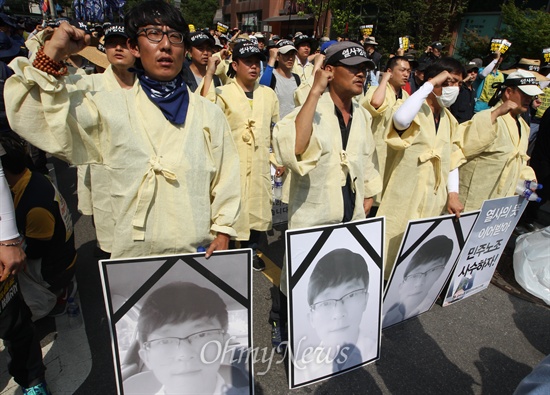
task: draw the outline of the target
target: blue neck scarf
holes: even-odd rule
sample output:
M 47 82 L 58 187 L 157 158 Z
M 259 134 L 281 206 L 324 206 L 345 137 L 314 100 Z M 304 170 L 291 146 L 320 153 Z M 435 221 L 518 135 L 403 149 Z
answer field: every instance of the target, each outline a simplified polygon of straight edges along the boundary
M 185 122 L 189 104 L 189 96 L 186 85 L 180 73 L 173 81 L 164 82 L 156 81 L 146 76 L 143 70 L 135 70 L 144 91 L 152 102 L 156 104 L 162 112 L 166 119 L 172 123 L 177 125 L 181 125 Z

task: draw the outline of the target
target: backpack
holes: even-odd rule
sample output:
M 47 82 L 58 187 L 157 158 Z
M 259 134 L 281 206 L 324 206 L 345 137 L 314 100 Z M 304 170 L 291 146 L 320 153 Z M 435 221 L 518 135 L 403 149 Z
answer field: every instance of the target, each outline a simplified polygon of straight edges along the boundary
M 272 74 L 270 85 L 270 88 L 274 90 L 275 90 L 276 84 L 276 78 L 274 74 Z M 291 73 L 294 77 L 298 88 L 301 84 L 301 81 L 300 76 L 294 73 Z M 276 70 L 272 71 L 275 72 L 275 71 Z
M 4 88 L 5 82 L 10 75 L 13 74 L 8 68 L 4 62 L 0 61 L 0 132 L 2 132 L 11 130 L 7 118 L 5 108 L 4 92 Z

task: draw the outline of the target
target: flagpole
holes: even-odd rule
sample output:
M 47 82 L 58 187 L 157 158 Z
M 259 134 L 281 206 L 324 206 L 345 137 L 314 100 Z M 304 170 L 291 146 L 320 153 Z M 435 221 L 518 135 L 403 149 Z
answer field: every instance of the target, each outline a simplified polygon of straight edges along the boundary
M 54 21 L 57 17 L 56 6 L 54 0 L 48 0 L 50 7 L 50 11 L 52 19 L 54 19 Z

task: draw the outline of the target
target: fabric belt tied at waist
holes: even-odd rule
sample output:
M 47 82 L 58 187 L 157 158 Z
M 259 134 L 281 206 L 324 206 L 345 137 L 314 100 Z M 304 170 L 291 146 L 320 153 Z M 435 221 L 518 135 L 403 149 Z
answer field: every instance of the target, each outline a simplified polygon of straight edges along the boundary
M 254 146 L 258 146 L 256 144 L 256 140 L 254 137 L 254 133 L 255 121 L 253 120 L 248 120 L 246 126 L 245 124 L 245 129 L 242 134 L 242 138 L 244 142 L 251 146 L 254 141 Z
M 153 196 L 155 192 L 157 180 L 156 174 L 162 175 L 167 181 L 176 181 L 177 179 L 176 175 L 171 171 L 163 168 L 159 161 L 160 158 L 154 157 L 149 160 L 149 164 L 150 166 L 143 178 L 138 191 L 137 204 L 132 223 L 133 227 L 133 241 L 143 241 L 145 238 L 145 227 L 147 216 L 153 200 Z
M 342 169 L 342 173 L 341 186 L 345 186 L 350 169 L 349 161 L 347 153 L 344 149 L 340 153 L 340 164 Z M 352 191 L 355 193 L 355 184 L 353 181 L 351 184 Z
M 440 155 L 433 151 L 431 151 L 423 154 L 419 156 L 420 163 L 424 163 L 430 160 L 432 163 L 434 170 L 435 176 L 434 195 L 439 188 L 441 181 L 441 160 Z

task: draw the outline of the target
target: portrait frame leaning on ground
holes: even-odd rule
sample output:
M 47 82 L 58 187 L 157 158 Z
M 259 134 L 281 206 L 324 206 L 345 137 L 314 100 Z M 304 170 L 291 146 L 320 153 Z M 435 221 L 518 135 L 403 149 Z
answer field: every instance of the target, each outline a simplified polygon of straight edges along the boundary
M 425 219 L 409 221 L 396 262 L 387 285 L 384 295 L 382 328 L 386 328 L 417 316 L 431 309 L 444 287 L 455 265 L 457 259 L 470 233 L 479 214 L 479 211 L 462 214 L 458 220 L 454 215 L 449 215 Z
M 99 262 L 105 302 L 111 334 L 117 393 L 126 395 L 137 394 L 163 395 L 172 393 L 191 394 L 200 393 L 221 395 L 254 394 L 252 345 L 251 250 L 243 249 L 216 253 L 207 260 L 202 253 L 156 257 L 103 260 Z
M 288 307 L 289 315 L 289 388 L 295 388 L 327 379 L 365 365 L 380 358 L 382 285 L 383 217 L 342 224 L 286 231 L 287 249 L 287 272 L 289 287 Z

